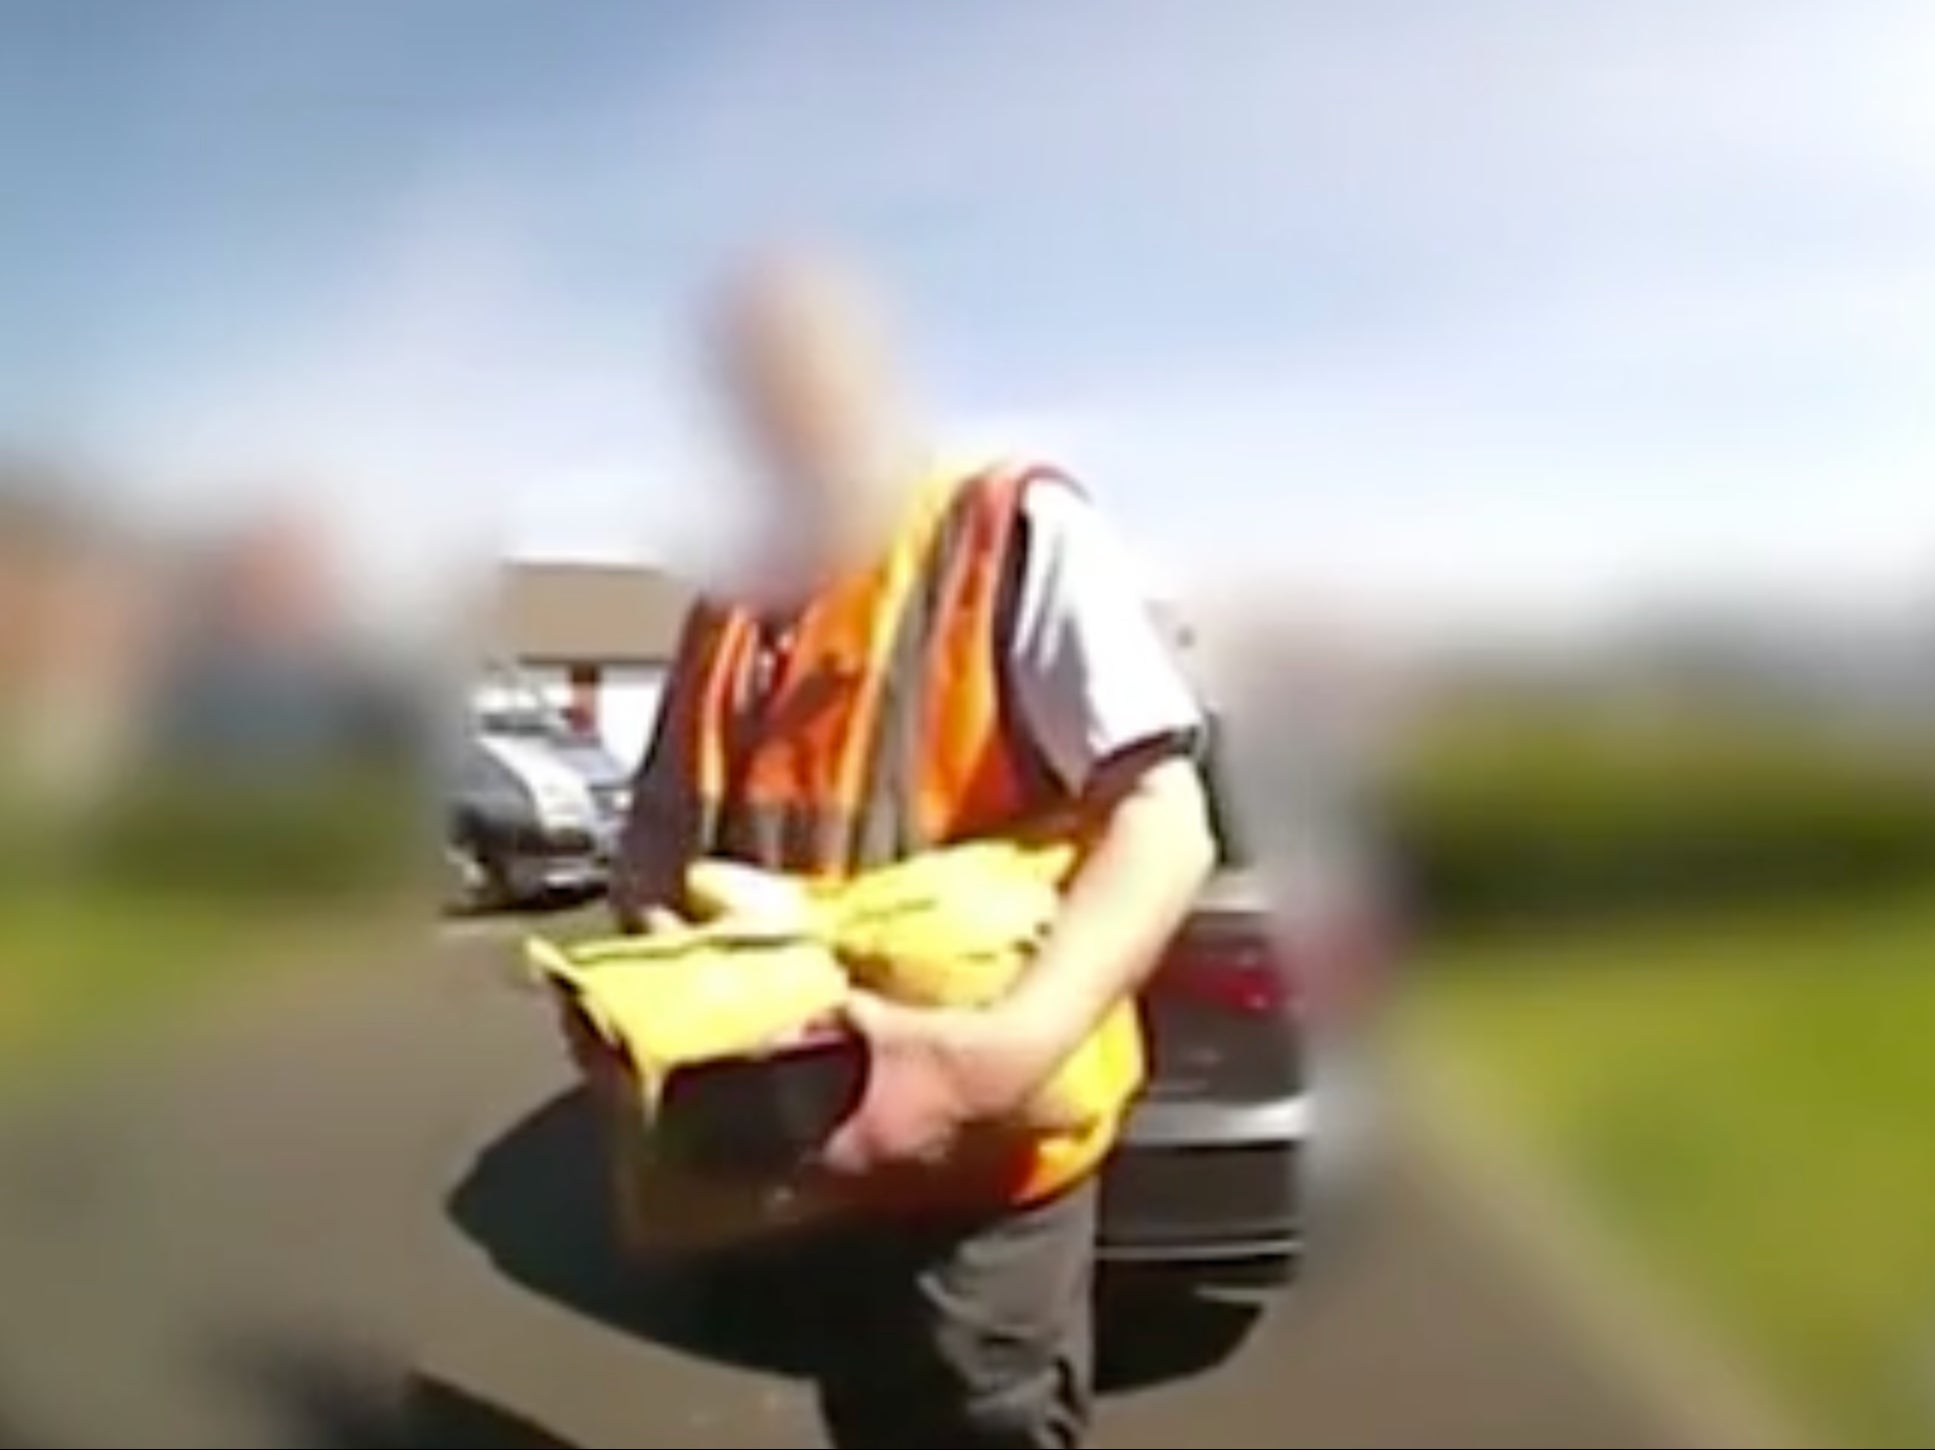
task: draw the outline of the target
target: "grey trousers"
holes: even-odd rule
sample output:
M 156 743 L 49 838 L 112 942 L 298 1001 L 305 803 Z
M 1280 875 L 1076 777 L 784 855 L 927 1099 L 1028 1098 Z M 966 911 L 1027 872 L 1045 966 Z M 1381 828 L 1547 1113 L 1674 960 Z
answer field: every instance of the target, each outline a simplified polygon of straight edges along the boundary
M 837 1245 L 839 1292 L 822 1319 L 825 1336 L 813 1356 L 822 1415 L 835 1450 L 902 1447 L 906 1450 L 1074 1449 L 1085 1443 L 1092 1411 L 1093 1339 L 1092 1304 L 1097 1193 L 1092 1181 L 1044 1204 L 960 1220 L 906 1227 L 878 1225 Z

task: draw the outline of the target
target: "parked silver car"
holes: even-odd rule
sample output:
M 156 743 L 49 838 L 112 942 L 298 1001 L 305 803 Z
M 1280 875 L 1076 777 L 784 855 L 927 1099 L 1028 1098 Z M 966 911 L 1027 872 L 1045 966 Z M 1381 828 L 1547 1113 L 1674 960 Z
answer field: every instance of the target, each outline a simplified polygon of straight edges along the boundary
M 447 792 L 447 841 L 451 904 L 459 908 L 499 907 L 530 901 L 553 893 L 596 891 L 607 882 L 619 830 L 629 807 L 629 772 L 598 738 L 579 729 L 533 692 L 507 696 L 500 692 L 475 704 L 453 757 Z
M 1365 872 L 1358 868 L 1342 832 L 1310 826 L 1297 835 L 1302 857 L 1257 849 L 1258 836 L 1239 820 L 1224 751 L 1214 739 L 1205 760 L 1220 847 L 1219 869 L 1143 996 L 1151 1059 L 1151 1079 L 1104 1179 L 1101 1249 L 1105 1260 L 1120 1265 L 1187 1267 L 1198 1277 L 1269 1281 L 1286 1276 L 1300 1253 L 1318 1180 L 1312 1167 L 1343 1161 L 1318 1149 L 1312 1061 L 1333 1037 L 1319 1034 L 1314 1008 L 1347 973 L 1367 981 L 1380 967 L 1385 933 Z M 1329 1063 L 1348 1066 L 1350 1053 L 1326 1054 L 1324 1128 L 1345 1128 L 1330 1106 L 1344 1095 Z

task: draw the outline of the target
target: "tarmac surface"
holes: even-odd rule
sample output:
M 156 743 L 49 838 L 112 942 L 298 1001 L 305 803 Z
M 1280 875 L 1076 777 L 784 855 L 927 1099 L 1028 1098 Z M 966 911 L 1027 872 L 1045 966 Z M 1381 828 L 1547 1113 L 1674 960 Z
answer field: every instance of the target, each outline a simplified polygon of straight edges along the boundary
M 189 1446 L 746 1447 L 820 1444 L 797 1368 L 799 1336 L 812 1333 L 810 1306 L 788 1317 L 775 1281 L 707 1284 L 624 1271 L 606 1248 L 595 1146 L 540 1003 L 511 981 L 504 931 L 472 925 L 449 931 L 421 959 L 278 999 L 230 1040 L 86 1086 L 11 1122 L 0 1135 L 0 1446 Z M 1686 1443 L 1577 1337 L 1533 1276 L 1425 1155 L 1398 1153 L 1360 1235 L 1264 1302 L 1109 1292 L 1103 1307 L 1105 1397 L 1099 1447 L 1667 1447 Z

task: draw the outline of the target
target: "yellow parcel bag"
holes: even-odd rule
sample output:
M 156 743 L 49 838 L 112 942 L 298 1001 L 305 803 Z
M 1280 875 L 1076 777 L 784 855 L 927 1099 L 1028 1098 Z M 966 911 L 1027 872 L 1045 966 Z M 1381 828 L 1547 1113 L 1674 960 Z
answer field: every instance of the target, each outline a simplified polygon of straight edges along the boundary
M 846 995 L 855 986 L 907 1005 L 975 1007 L 996 1002 L 1017 983 L 1054 919 L 1061 885 L 1077 859 L 1071 846 L 976 842 L 940 849 L 836 883 L 813 882 L 726 861 L 700 861 L 688 871 L 688 898 L 700 921 L 673 921 L 653 933 L 562 946 L 535 937 L 526 946 L 530 966 L 576 1001 L 588 1023 L 637 1074 L 641 1105 L 649 1116 L 667 1075 L 684 1065 L 774 1051 L 838 1017 Z M 1077 1132 L 1120 1110 L 1115 1066 L 1098 1040 L 1073 1053 L 1030 1104 L 1017 1126 L 1042 1131 Z

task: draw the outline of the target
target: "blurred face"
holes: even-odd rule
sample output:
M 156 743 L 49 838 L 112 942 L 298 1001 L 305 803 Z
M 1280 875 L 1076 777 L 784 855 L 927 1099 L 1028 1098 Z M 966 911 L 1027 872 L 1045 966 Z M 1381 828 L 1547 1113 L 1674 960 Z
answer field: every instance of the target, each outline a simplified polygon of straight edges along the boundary
M 822 554 L 868 532 L 880 512 L 901 433 L 881 320 L 857 286 L 822 267 L 790 262 L 753 273 L 728 295 L 720 337 L 722 378 L 731 415 L 760 465 L 771 493 L 764 502 L 775 536 L 798 550 Z

